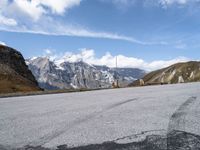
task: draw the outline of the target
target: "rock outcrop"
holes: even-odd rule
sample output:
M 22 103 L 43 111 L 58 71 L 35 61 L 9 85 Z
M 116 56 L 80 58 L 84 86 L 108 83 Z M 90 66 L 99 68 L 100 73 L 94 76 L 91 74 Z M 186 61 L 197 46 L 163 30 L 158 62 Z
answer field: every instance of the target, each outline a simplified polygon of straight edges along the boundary
M 35 91 L 41 90 L 38 85 L 37 81 L 36 81 L 34 76 L 33 76 L 31 71 L 29 70 L 21 53 L 14 49 L 6 46 L 0 45 L 0 93 L 22 92 L 26 92 Z

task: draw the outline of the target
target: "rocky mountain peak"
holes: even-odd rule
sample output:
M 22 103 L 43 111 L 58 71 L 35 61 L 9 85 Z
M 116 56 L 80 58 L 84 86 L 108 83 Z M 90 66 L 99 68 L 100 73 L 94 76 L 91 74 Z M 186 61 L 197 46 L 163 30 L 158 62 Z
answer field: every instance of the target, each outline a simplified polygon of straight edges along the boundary
M 82 60 L 74 62 L 70 62 L 66 60 L 65 61 L 61 60 L 56 60 L 52 61 L 47 58 L 41 57 L 36 57 L 38 58 L 29 59 L 28 58 L 27 63 L 30 69 L 33 73 L 42 88 L 49 89 L 57 89 L 82 88 L 91 89 L 104 88 L 108 88 L 112 87 L 112 84 L 116 78 L 118 78 L 122 86 L 126 86 L 129 83 L 138 78 L 135 77 L 141 77 L 146 73 L 142 70 L 130 68 L 124 68 L 124 70 L 117 70 L 113 68 L 110 68 L 106 66 L 98 66 L 92 65 L 82 61 Z M 126 75 L 126 71 L 130 73 Z

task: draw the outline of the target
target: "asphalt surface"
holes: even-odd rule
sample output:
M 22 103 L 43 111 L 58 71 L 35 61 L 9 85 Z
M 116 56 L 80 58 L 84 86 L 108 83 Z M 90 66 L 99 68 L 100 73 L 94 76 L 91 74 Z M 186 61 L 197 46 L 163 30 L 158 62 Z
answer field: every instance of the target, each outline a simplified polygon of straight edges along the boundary
M 45 150 L 55 149 L 64 150 L 111 150 L 146 149 L 150 150 L 173 149 L 200 149 L 200 83 L 192 83 L 188 84 L 167 85 L 107 90 L 92 91 L 77 93 L 73 93 L 46 95 L 20 97 L 0 98 L 0 150 L 20 149 Z

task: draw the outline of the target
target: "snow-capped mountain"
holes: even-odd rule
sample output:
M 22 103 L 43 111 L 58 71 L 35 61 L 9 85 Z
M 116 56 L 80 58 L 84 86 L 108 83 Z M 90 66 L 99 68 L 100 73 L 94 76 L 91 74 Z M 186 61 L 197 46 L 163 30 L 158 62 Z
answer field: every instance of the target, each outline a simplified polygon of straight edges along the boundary
M 49 58 L 45 57 L 34 57 L 36 58 L 27 59 L 26 62 L 33 74 L 37 80 L 41 88 L 48 89 L 90 89 L 107 88 L 111 88 L 113 83 L 117 77 L 121 86 L 126 86 L 135 80 L 144 76 L 145 72 L 145 71 L 139 69 L 129 68 L 117 68 L 119 69 L 110 68 L 106 66 L 97 66 L 88 64 L 80 60 L 80 61 L 75 62 L 71 62 L 60 60 L 51 61 Z

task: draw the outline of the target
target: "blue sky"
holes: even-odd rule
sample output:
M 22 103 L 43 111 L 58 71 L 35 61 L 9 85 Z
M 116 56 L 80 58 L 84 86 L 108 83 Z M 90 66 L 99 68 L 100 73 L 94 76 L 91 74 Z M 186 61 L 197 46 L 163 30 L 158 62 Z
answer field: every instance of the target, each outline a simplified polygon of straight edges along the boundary
M 48 55 L 52 55 L 57 57 L 61 57 L 67 54 L 76 57 L 86 52 L 93 52 L 90 58 L 85 58 L 85 62 L 104 64 L 112 67 L 114 64 L 114 57 L 119 56 L 121 67 L 140 67 L 149 70 L 157 69 L 180 61 L 195 60 L 199 60 L 200 54 L 199 47 L 200 49 L 200 4 L 199 0 L 56 0 L 0 0 L 0 42 L 19 50 L 26 58 L 35 56 Z M 103 58 L 109 54 L 108 60 Z M 113 62 L 108 63 L 111 59 Z

